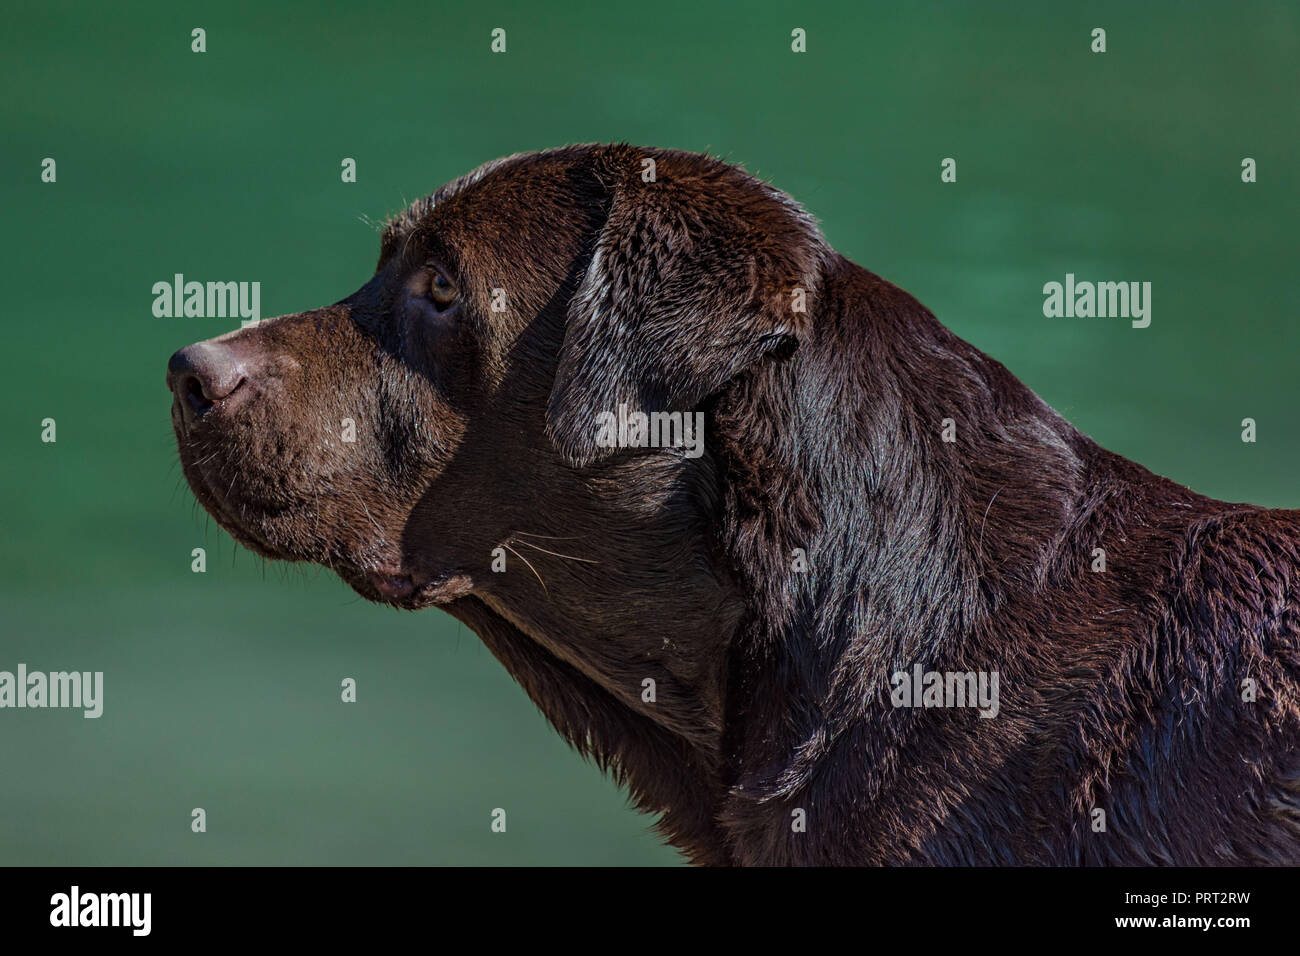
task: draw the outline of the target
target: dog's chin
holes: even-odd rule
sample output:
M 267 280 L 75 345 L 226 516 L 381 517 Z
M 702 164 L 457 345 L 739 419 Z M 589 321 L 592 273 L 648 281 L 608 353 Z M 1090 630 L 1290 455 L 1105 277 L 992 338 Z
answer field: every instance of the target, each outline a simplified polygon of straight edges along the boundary
M 200 486 L 193 489 L 201 504 L 237 542 L 257 554 L 271 560 L 314 563 L 331 569 L 361 596 L 370 601 L 406 610 L 416 610 L 450 603 L 470 593 L 473 587 L 471 578 L 464 572 L 450 570 L 433 573 L 411 569 L 403 562 L 387 563 L 368 556 L 353 554 L 342 548 L 331 549 L 331 553 L 309 553 L 293 545 L 277 542 L 275 535 L 259 522 L 247 520 L 249 509 L 239 508 L 246 520 L 236 522 L 231 516 L 235 509 L 223 504 L 207 489 Z
M 208 475 L 202 464 L 202 450 L 187 443 L 185 431 L 178 426 L 177 435 L 184 475 L 199 504 L 242 546 L 268 560 L 313 563 L 334 571 L 364 599 L 409 611 L 449 604 L 471 593 L 474 584 L 467 572 L 443 567 L 427 567 L 405 555 L 383 554 L 367 548 L 364 542 L 345 542 L 319 538 L 309 530 L 322 524 L 315 510 L 295 504 L 264 501 L 251 491 L 258 486 L 258 476 L 236 475 L 231 482 L 224 474 Z M 323 525 L 344 528 L 361 524 L 337 517 Z
M 268 533 L 267 522 L 261 517 L 265 510 L 237 500 L 231 500 L 217 493 L 198 467 L 192 465 L 182 457 L 183 469 L 189 487 L 199 503 L 235 541 L 258 555 L 272 560 L 295 561 L 312 561 L 314 556 L 295 552 L 294 548 L 277 542 L 275 535 Z

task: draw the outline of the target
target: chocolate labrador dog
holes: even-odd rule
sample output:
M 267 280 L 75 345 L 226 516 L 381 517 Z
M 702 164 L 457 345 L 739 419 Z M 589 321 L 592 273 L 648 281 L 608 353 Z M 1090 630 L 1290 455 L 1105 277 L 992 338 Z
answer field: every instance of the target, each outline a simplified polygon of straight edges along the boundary
M 798 203 L 739 169 L 702 155 L 621 145 L 583 145 L 495 160 L 417 202 L 385 227 L 375 274 L 348 299 L 185 347 L 169 361 L 172 417 L 185 474 L 200 502 L 238 541 L 264 557 L 324 564 L 367 599 L 413 610 L 438 605 L 474 630 L 571 744 L 619 779 L 671 843 L 702 864 L 1249 864 L 1300 861 L 1300 513 L 1212 501 L 1095 445 L 992 359 L 950 333 L 913 297 L 834 252 Z

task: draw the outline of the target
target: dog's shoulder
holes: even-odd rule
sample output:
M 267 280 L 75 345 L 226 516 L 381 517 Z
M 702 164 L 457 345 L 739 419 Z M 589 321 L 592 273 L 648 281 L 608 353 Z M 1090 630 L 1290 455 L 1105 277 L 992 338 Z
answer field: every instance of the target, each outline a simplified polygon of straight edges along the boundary
M 1242 505 L 1225 505 L 1222 511 L 1190 522 L 1178 545 L 1180 589 L 1184 594 L 1195 595 L 1203 614 L 1208 615 L 1218 623 L 1256 626 L 1284 624 L 1294 639 L 1300 628 L 1300 511 L 1268 509 Z
M 1232 744 L 1225 752 L 1259 782 L 1240 784 L 1258 794 L 1258 809 L 1238 840 L 1250 862 L 1300 862 L 1300 511 L 1230 506 L 1225 512 L 1192 522 L 1185 533 L 1183 574 L 1177 597 L 1171 604 L 1173 629 L 1193 665 L 1224 691 L 1213 719 L 1219 738 Z

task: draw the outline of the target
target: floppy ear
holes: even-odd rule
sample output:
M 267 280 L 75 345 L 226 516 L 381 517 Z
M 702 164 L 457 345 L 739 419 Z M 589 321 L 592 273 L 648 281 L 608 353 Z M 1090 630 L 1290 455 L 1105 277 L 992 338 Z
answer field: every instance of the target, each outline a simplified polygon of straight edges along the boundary
M 697 154 L 612 147 L 597 159 L 597 175 L 609 188 L 609 210 L 585 274 L 569 304 L 556 377 L 548 403 L 547 430 L 556 447 L 576 466 L 586 465 L 609 451 L 597 444 L 601 413 L 652 412 L 687 411 L 773 351 L 795 345 L 808 334 L 809 313 L 827 248 L 813 220 L 791 199 L 739 169 Z M 653 181 L 645 181 L 646 160 L 654 160 Z

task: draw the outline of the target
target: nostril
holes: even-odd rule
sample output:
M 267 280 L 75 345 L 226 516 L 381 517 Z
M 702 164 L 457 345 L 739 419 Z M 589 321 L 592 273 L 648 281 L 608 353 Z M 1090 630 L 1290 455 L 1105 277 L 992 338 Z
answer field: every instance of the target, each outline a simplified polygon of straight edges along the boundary
M 201 415 L 210 410 L 214 403 L 204 393 L 203 385 L 196 375 L 188 375 L 182 384 L 181 391 L 184 400 L 196 415 Z
M 243 359 L 224 343 L 210 342 L 193 345 L 179 351 L 169 360 L 167 383 L 185 411 L 197 417 L 207 413 L 217 404 L 231 397 L 247 382 L 247 367 Z

